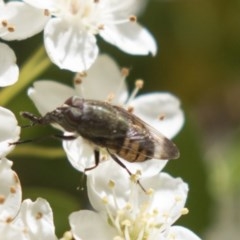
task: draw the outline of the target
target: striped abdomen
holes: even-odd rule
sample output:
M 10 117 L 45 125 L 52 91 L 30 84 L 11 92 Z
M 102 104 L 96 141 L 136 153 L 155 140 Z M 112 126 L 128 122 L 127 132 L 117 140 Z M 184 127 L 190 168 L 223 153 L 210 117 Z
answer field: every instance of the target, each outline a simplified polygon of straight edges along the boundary
M 154 154 L 155 145 L 153 139 L 148 130 L 148 129 L 144 128 L 140 128 L 140 127 L 135 125 L 135 126 L 129 129 L 126 136 L 120 149 L 116 150 L 116 154 L 120 157 L 130 162 L 141 162 L 153 158 Z

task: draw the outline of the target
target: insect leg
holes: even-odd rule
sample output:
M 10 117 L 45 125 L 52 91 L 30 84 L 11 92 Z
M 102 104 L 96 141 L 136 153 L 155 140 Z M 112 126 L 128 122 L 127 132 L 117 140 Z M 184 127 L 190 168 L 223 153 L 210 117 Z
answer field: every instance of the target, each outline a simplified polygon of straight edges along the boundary
M 115 162 L 121 166 L 121 167 L 125 169 L 130 176 L 131 177 L 133 175 L 129 169 L 117 158 L 117 156 L 108 151 L 108 152 Z M 146 190 L 142 185 L 139 180 L 138 178 L 137 183 L 146 194 Z
M 79 136 L 73 135 L 68 135 L 54 134 L 55 135 L 51 135 L 50 137 L 63 140 L 74 140 Z
M 21 140 L 13 142 L 8 143 L 9 146 L 14 145 L 24 144 L 27 143 L 32 142 L 36 139 L 29 139 L 25 140 Z
M 99 165 L 100 159 L 100 152 L 98 150 L 94 150 L 95 164 L 94 166 L 90 167 L 84 169 L 84 172 L 89 171 L 95 168 Z
M 14 142 L 10 142 L 9 145 L 16 145 L 23 144 L 31 142 L 42 141 L 49 138 L 53 138 L 65 140 L 73 140 L 77 138 L 77 136 L 75 135 L 71 135 L 67 136 L 58 134 L 52 134 L 54 135 L 50 135 L 36 138 L 33 139 L 21 140 Z

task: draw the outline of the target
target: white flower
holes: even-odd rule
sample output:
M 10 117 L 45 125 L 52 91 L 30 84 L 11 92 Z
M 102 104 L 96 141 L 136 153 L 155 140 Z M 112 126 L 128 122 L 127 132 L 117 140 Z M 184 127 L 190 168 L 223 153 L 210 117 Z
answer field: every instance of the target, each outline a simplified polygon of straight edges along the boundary
M 21 187 L 17 174 L 11 169 L 12 164 L 13 163 L 5 158 L 0 159 L 0 221 L 1 223 L 10 221 L 14 218 L 17 213 L 19 209 L 21 204 L 21 200 L 22 196 Z
M 0 38 L 8 41 L 13 40 L 20 40 L 25 39 L 32 36 L 41 31 L 46 22 L 49 17 L 44 15 L 44 11 L 32 7 L 25 3 L 18 1 L 12 1 L 5 4 L 4 1 L 0 1 Z M 19 72 L 18 66 L 16 64 L 16 57 L 13 51 L 4 43 L 0 43 L 0 50 L 1 54 L 0 59 L 0 87 L 8 86 L 14 84 L 18 80 Z
M 11 1 L 5 4 L 4 1 L 1 1 L 0 8 L 0 38 L 8 41 L 13 40 L 20 40 L 28 38 L 40 32 L 43 28 L 49 18 L 50 17 L 45 14 L 44 10 L 40 10 L 33 7 L 23 2 L 19 1 Z
M 6 155 L 13 149 L 14 145 L 9 144 L 16 141 L 19 139 L 20 129 L 13 113 L 4 108 L 0 107 L 0 117 L 1 121 L 0 128 L 0 238 L 6 240 L 18 239 L 21 240 L 36 240 L 41 239 L 52 240 L 56 240 L 54 229 L 52 211 L 46 200 L 38 198 L 34 203 L 30 200 L 24 200 L 22 203 L 22 193 L 19 179 L 16 173 L 11 168 L 13 163 L 7 159 Z
M 95 240 L 93 239 L 105 240 L 112 239 L 116 240 L 133 239 L 141 240 L 145 239 L 152 240 L 167 239 L 188 240 L 200 240 L 197 236 L 189 230 L 183 227 L 171 225 L 181 216 L 189 211 L 184 207 L 186 201 L 188 190 L 188 186 L 179 178 L 173 178 L 169 175 L 165 173 L 161 173 L 151 177 L 141 179 L 141 183 L 148 191 L 148 193 L 143 192 L 141 188 L 136 184 L 130 181 L 124 169 L 120 169 L 115 162 L 105 162 L 98 168 L 94 169 L 92 174 L 87 177 L 88 194 L 91 204 L 96 211 L 83 210 L 70 214 L 70 224 L 73 235 L 76 240 Z
M 43 115 L 61 105 L 68 98 L 74 95 L 90 99 L 106 100 L 109 96 L 113 96 L 112 103 L 117 104 L 124 105 L 133 107 L 135 114 L 164 134 L 166 137 L 171 138 L 176 135 L 183 125 L 184 119 L 183 113 L 181 109 L 179 100 L 171 94 L 158 92 L 142 95 L 135 98 L 138 90 L 138 84 L 132 94 L 128 96 L 127 88 L 125 80 L 126 75 L 122 74 L 113 60 L 106 55 L 101 55 L 88 72 L 86 76 L 81 75 L 77 75 L 74 82 L 76 88 L 74 89 L 52 81 L 40 81 L 34 83 L 34 87 L 29 89 L 28 94 L 35 104 L 41 114 Z M 95 166 L 95 161 L 92 147 L 87 144 L 82 137 L 80 137 L 75 140 L 63 142 L 63 146 L 72 165 L 80 171 L 84 171 L 85 168 Z M 167 161 L 154 159 L 140 163 L 132 163 L 122 160 L 126 166 L 134 172 L 140 170 L 145 175 L 151 175 L 160 171 L 165 165 Z M 165 120 L 159 120 L 159 115 L 163 116 Z M 126 72 L 126 68 L 123 72 Z
M 19 69 L 16 63 L 16 58 L 15 54 L 11 48 L 7 45 L 3 43 L 0 43 L 0 53 L 1 51 L 0 60 L 0 87 L 3 87 L 11 85 L 15 83 L 18 79 L 19 73 Z
M 57 239 L 54 232 L 55 230 L 53 223 L 53 219 L 52 212 L 50 206 L 46 200 L 39 198 L 34 202 L 28 199 L 24 200 L 21 204 L 21 199 L 22 195 L 20 183 L 17 175 L 11 168 L 12 162 L 5 158 L 0 160 L 0 233 L 1 239 L 8 240 L 16 239 L 25 240 L 39 240 L 37 239 L 55 240 Z
M 11 111 L 5 108 L 1 107 L 0 108 L 0 118 L 1 122 L 0 127 L 0 160 L 6 156 L 9 152 L 13 150 L 14 146 L 9 144 L 16 141 L 19 139 L 20 132 L 20 128 L 14 115 Z
M 136 22 L 136 17 L 133 15 L 142 7 L 137 5 L 145 4 L 138 0 L 102 0 L 98 1 L 90 0 L 23 0 L 27 3 L 34 7 L 41 9 L 45 9 L 46 13 L 52 16 L 44 28 L 44 39 L 46 51 L 53 62 L 61 68 L 70 70 L 76 72 L 87 70 L 92 64 L 96 60 L 99 50 L 96 43 L 96 35 L 98 34 L 106 41 L 116 46 L 127 53 L 145 55 L 149 53 L 155 55 L 157 50 L 155 41 L 151 35 L 146 29 Z

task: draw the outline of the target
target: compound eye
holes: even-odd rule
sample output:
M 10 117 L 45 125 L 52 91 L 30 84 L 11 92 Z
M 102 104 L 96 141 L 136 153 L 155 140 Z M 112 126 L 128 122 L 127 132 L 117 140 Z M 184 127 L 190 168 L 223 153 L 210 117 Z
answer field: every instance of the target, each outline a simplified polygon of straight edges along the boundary
M 64 105 L 65 104 L 69 106 L 72 107 L 82 108 L 83 104 L 83 99 L 82 99 L 77 96 L 73 96 L 69 98 L 65 101 Z
M 71 97 L 67 99 L 64 103 L 65 104 L 71 106 L 73 106 L 73 97 Z

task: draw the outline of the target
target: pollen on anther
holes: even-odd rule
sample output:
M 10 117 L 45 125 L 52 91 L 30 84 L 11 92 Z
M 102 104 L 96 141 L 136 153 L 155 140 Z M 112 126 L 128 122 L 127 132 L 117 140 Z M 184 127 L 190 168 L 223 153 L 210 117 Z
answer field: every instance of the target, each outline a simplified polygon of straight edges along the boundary
M 104 24 L 100 24 L 99 26 L 98 24 L 98 29 L 100 30 L 104 30 Z
M 115 182 L 113 180 L 109 180 L 108 185 L 109 187 L 113 189 L 115 186 Z
M 136 174 L 132 174 L 130 177 L 131 181 L 135 183 L 137 183 L 137 182 L 139 178 L 140 177 Z
M 121 74 L 123 77 L 127 77 L 128 76 L 130 71 L 128 70 L 130 69 L 125 67 L 121 69 Z
M 127 110 L 129 113 L 133 113 L 134 109 L 134 107 L 133 106 L 129 106 L 128 105 Z
M 2 20 L 2 22 L 1 22 L 3 27 L 7 27 L 8 25 L 8 24 L 7 20 Z
M 87 76 L 87 72 L 85 71 L 77 73 L 80 77 L 86 77 Z
M 24 234 L 28 234 L 29 231 L 27 227 L 24 227 L 22 231 L 23 231 Z
M 144 82 L 142 79 L 139 79 L 135 81 L 135 87 L 139 89 L 143 88 Z
M 16 193 L 16 190 L 15 186 L 11 186 L 10 189 L 10 191 L 12 194 Z
M 81 77 L 77 75 L 74 79 L 74 83 L 78 85 L 80 85 L 82 82 L 83 81 Z
M 81 84 L 83 81 L 82 77 L 83 78 L 84 77 L 82 73 L 77 73 L 74 78 L 74 83 L 77 84 Z
M 165 118 L 166 117 L 165 114 L 159 114 L 158 119 L 161 121 L 163 121 Z
M 2 195 L 0 195 L 0 204 L 3 204 L 5 201 L 5 197 Z
M 180 196 L 175 196 L 175 201 L 177 202 L 181 202 L 182 201 L 182 197 Z
M 189 209 L 187 208 L 183 208 L 181 211 L 181 215 L 185 215 L 189 213 Z
M 101 162 L 106 161 L 107 160 L 107 156 L 106 155 L 102 155 L 101 158 Z
M 107 205 L 108 203 L 108 199 L 105 195 L 102 199 L 103 204 Z
M 13 218 L 12 217 L 8 217 L 6 220 L 6 223 L 8 223 L 12 222 Z
M 73 239 L 73 236 L 71 232 L 70 231 L 66 231 L 63 235 L 63 238 L 61 239 L 67 239 L 65 240 L 70 239 L 68 240 Z
M 82 79 L 80 78 L 76 79 L 74 81 L 75 84 L 80 85 L 82 83 Z
M 44 9 L 44 15 L 46 16 L 50 16 L 50 11 L 48 9 Z
M 36 218 L 37 220 L 42 218 L 43 216 L 44 215 L 40 212 L 39 211 L 36 215 Z
M 125 209 L 130 210 L 132 209 L 132 204 L 131 203 L 127 203 L 125 206 Z
M 107 97 L 107 100 L 106 101 L 110 103 L 111 102 L 112 102 L 115 96 L 114 93 L 110 93 Z
M 147 188 L 146 194 L 149 195 L 153 195 L 154 191 L 154 189 L 150 188 L 148 190 Z
M 129 20 L 132 22 L 136 22 L 137 21 L 137 17 L 135 15 L 131 15 L 130 17 L 129 15 Z
M 9 32 L 14 32 L 15 31 L 15 27 L 13 26 L 8 26 L 7 29 Z
M 125 226 L 130 227 L 131 225 L 131 221 L 127 219 L 125 220 L 121 223 L 124 227 Z

